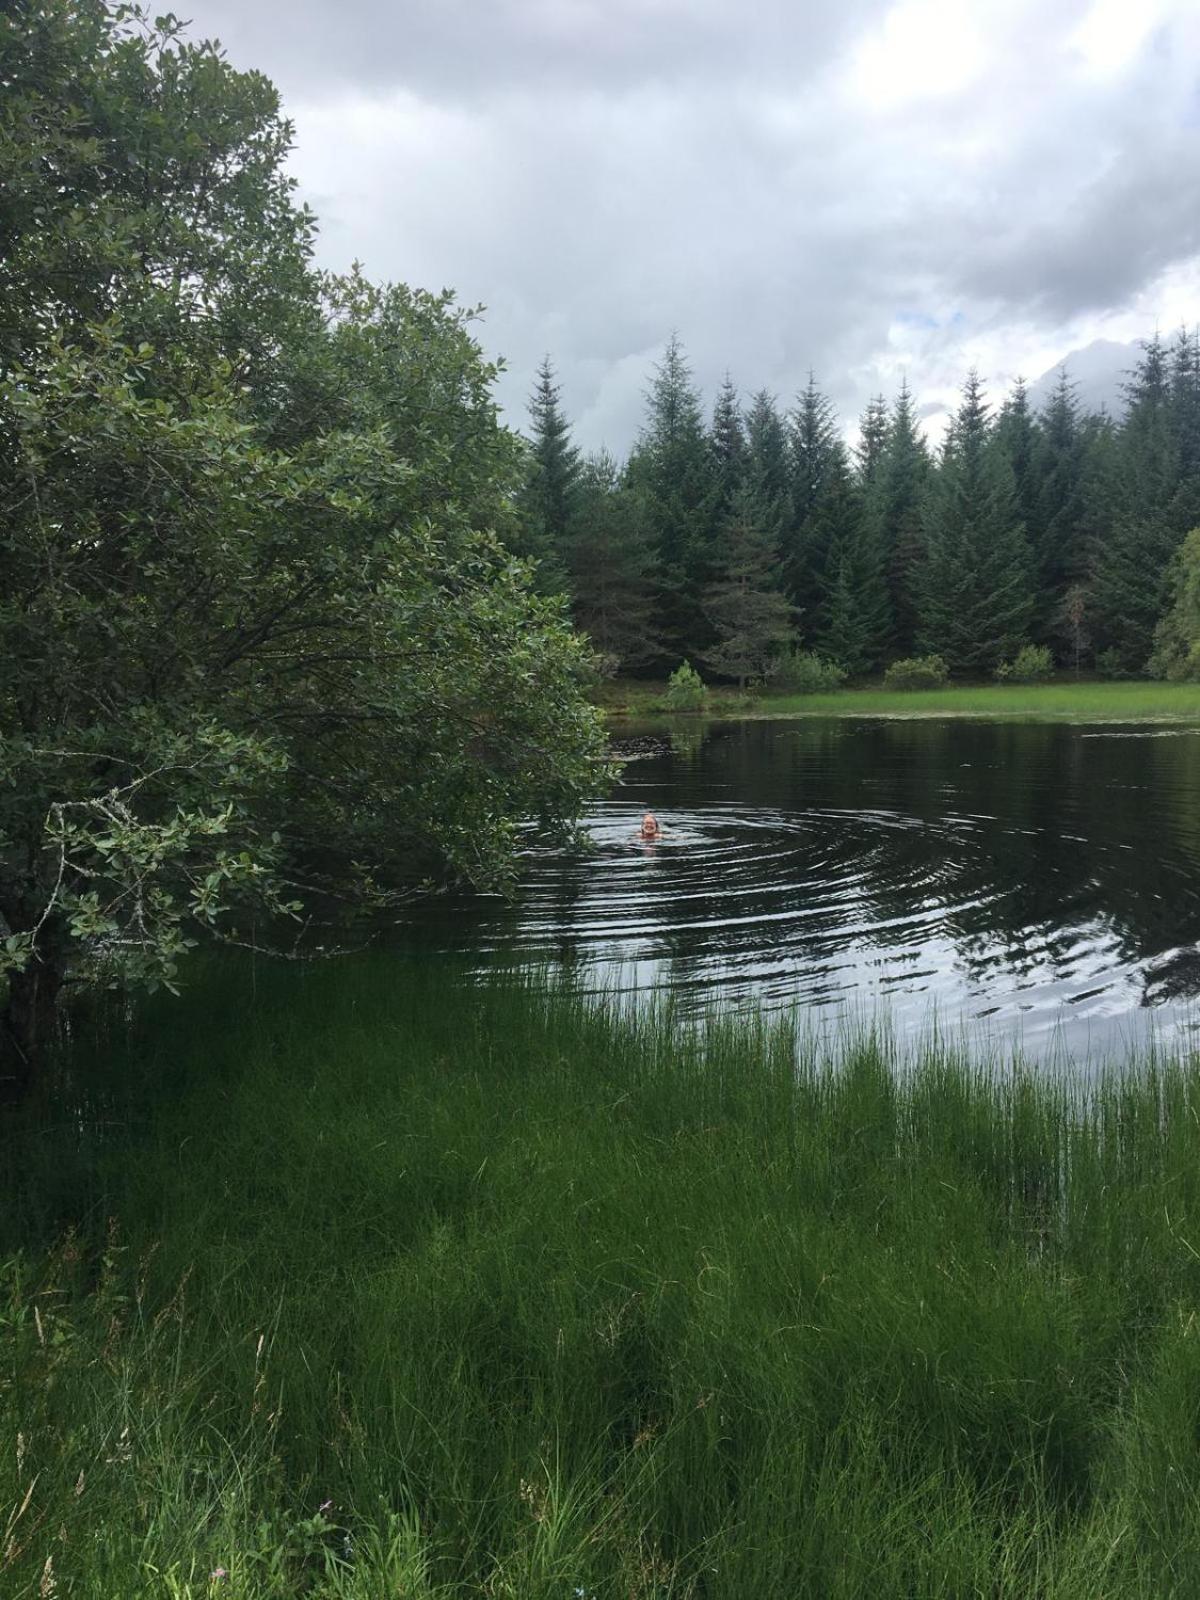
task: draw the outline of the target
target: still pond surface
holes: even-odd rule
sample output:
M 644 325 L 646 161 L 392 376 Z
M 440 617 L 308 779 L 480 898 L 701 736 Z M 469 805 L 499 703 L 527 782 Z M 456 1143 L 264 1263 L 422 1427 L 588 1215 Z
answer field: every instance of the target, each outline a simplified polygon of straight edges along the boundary
M 536 848 L 527 858 L 520 895 L 513 904 L 487 897 L 445 899 L 418 912 L 409 931 L 425 946 L 495 957 L 562 961 L 586 987 L 672 992 L 689 1011 L 715 1005 L 802 1006 L 815 1027 L 883 1011 L 903 1038 L 924 1037 L 932 1021 L 1043 1058 L 1069 1053 L 1101 1059 L 1154 1036 L 1174 1044 L 1196 1040 L 1200 1021 L 1200 727 L 1024 725 L 961 721 L 808 719 L 683 725 L 669 735 L 628 733 L 618 744 L 633 754 L 619 787 L 588 819 L 594 849 L 583 856 Z M 635 835 L 644 807 L 651 807 L 669 832 L 659 842 L 644 844 Z

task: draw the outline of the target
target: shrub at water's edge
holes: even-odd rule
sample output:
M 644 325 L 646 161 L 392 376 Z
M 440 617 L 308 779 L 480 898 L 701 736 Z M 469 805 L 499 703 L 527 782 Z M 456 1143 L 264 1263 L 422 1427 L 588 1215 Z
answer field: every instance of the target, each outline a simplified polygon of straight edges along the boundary
M 912 690 L 942 688 L 948 683 L 949 675 L 946 661 L 940 655 L 928 655 L 919 657 L 907 658 L 892 663 L 884 674 L 883 685 L 884 689 Z
M 1152 1064 L 1087 1085 L 965 1065 L 943 1049 L 900 1064 L 882 1039 L 848 1040 L 832 1060 L 754 1017 L 685 1033 L 663 1012 L 624 1018 L 506 981 L 482 991 L 378 957 L 312 973 L 235 970 L 77 1066 L 69 1104 L 27 1110 L 0 1147 L 1 1347 L 0 1513 L 12 1530 L 0 1556 L 5 1594 L 316 1596 L 663 1597 L 1010 1594 L 1067 1597 L 1188 1595 L 1200 1585 L 1200 1469 L 1191 1422 L 1200 1390 L 1200 1344 L 1189 1308 L 1200 1291 L 1200 1077 L 1193 1066 Z M 214 1034 L 205 1008 L 217 995 L 239 1023 Z M 113 1094 L 115 1054 L 131 1087 Z
M 781 662 L 771 681 L 773 687 L 785 693 L 798 694 L 829 693 L 842 687 L 848 675 L 842 667 L 812 651 L 793 649 Z
M 1047 681 L 1053 675 L 1054 663 L 1050 650 L 1043 646 L 1024 644 L 1017 652 L 1011 661 L 1002 662 L 993 675 L 998 682 L 1008 682 L 1021 684 Z
M 706 690 L 702 678 L 689 662 L 684 661 L 669 678 L 663 703 L 665 709 L 671 712 L 691 712 L 703 710 L 706 702 Z

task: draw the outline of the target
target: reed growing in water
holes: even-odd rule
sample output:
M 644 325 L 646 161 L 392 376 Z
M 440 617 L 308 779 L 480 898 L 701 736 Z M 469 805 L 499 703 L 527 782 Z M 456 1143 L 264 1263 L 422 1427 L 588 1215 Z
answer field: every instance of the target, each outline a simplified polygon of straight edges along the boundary
M 510 1597 L 514 1600 L 897 1596 L 1155 1597 L 1200 1591 L 1200 1072 L 1162 1059 L 1090 1076 L 1037 1076 L 935 1047 L 907 1062 L 867 1033 L 826 1054 L 785 1025 L 738 1017 L 689 1031 L 662 1010 L 623 1015 L 511 977 L 476 991 L 445 967 L 403 966 L 381 954 L 314 971 L 221 970 L 178 1005 L 147 1008 L 129 1032 L 78 1045 L 69 1084 L 4 1127 L 0 1164 L 0 1592 L 11 1597 Z

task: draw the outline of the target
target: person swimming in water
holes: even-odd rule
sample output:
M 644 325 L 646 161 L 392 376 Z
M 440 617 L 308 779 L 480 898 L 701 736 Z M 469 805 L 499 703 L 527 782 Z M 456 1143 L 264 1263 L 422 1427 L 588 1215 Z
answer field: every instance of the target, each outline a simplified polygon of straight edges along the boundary
M 659 823 L 652 812 L 647 810 L 643 817 L 639 832 L 642 839 L 647 840 L 655 839 L 661 836 L 663 831 Z

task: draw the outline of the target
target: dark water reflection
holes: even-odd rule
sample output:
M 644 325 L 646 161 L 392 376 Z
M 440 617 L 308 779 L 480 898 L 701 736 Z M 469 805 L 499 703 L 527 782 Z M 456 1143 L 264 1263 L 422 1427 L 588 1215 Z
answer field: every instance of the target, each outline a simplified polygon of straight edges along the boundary
M 918 721 L 805 720 L 684 726 L 662 753 L 629 763 L 621 787 L 590 819 L 595 853 L 577 859 L 547 850 L 531 853 L 518 903 L 466 898 L 422 909 L 410 933 L 449 949 L 562 958 L 588 983 L 672 990 L 688 1005 L 755 1000 L 774 1008 L 799 1002 L 821 1019 L 886 1009 L 900 1034 L 922 1034 L 933 1016 L 994 1039 L 1019 1034 L 1027 1051 L 1107 1054 L 1147 1035 L 1192 1038 L 1200 977 L 1200 730 Z M 670 833 L 654 846 L 633 837 L 641 809 L 653 806 Z

